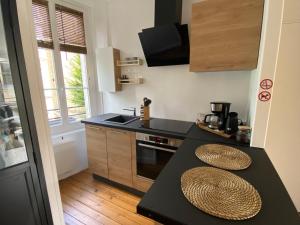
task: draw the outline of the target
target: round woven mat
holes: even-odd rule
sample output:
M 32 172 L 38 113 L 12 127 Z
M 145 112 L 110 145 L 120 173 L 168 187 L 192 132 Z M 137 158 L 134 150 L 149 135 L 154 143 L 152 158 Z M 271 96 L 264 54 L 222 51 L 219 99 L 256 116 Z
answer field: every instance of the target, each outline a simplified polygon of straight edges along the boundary
M 259 194 L 253 186 L 243 179 L 227 171 L 211 167 L 199 167 L 188 170 L 181 176 L 181 187 L 185 196 L 189 202 L 199 209 L 211 215 L 221 218 L 231 220 L 243 220 L 251 218 L 258 214 L 262 205 L 261 199 Z
M 217 144 L 206 144 L 208 145 L 203 145 L 197 148 L 195 153 L 198 158 L 202 161 L 212 166 L 224 169 L 233 170 L 240 170 L 248 168 L 251 164 L 252 161 L 250 157 L 245 153 L 235 148 L 228 146 Z

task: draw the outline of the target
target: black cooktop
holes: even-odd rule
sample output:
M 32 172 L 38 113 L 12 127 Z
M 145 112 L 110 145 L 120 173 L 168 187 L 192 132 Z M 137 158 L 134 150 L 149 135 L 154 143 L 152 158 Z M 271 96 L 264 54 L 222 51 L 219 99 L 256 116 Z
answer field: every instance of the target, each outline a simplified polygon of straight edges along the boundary
M 142 122 L 140 123 L 142 123 L 141 127 L 147 128 L 149 129 L 165 131 L 177 133 L 187 134 L 189 130 L 190 130 L 194 123 L 192 122 L 181 121 L 175 120 L 170 120 L 155 118 L 153 118 L 148 121 Z

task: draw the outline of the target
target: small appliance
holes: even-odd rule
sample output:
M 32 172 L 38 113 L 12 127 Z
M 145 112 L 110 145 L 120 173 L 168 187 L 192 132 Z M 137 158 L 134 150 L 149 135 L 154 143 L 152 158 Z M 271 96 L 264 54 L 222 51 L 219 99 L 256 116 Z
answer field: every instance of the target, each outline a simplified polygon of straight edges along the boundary
M 205 116 L 205 123 L 208 123 L 208 127 L 212 129 L 216 129 L 223 130 L 225 129 L 226 122 L 228 117 L 231 103 L 225 102 L 212 102 L 210 103 L 211 107 L 211 112 L 214 114 L 209 114 Z
M 225 133 L 228 134 L 233 134 L 237 132 L 238 131 L 239 121 L 238 117 L 238 113 L 234 112 L 230 112 L 226 121 L 225 129 Z

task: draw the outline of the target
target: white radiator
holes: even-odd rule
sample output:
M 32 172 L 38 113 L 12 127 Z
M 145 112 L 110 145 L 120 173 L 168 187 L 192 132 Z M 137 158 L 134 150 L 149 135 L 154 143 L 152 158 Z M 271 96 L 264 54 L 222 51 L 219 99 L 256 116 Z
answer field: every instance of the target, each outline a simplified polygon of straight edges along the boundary
M 79 172 L 87 168 L 88 163 L 87 162 L 86 142 L 85 138 L 85 134 L 84 130 L 81 130 L 73 132 L 65 133 L 57 136 L 53 136 L 52 139 L 53 147 L 55 156 L 56 166 L 58 174 L 58 177 L 60 180 L 70 176 Z

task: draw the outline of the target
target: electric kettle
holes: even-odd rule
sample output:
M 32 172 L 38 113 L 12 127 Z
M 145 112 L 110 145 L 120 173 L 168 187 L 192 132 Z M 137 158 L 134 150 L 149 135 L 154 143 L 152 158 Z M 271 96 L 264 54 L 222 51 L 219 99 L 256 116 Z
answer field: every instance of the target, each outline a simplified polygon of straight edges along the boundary
M 238 117 L 238 113 L 234 112 L 230 112 L 228 115 L 225 126 L 225 133 L 228 134 L 232 134 L 237 132 L 238 131 L 239 121 Z

